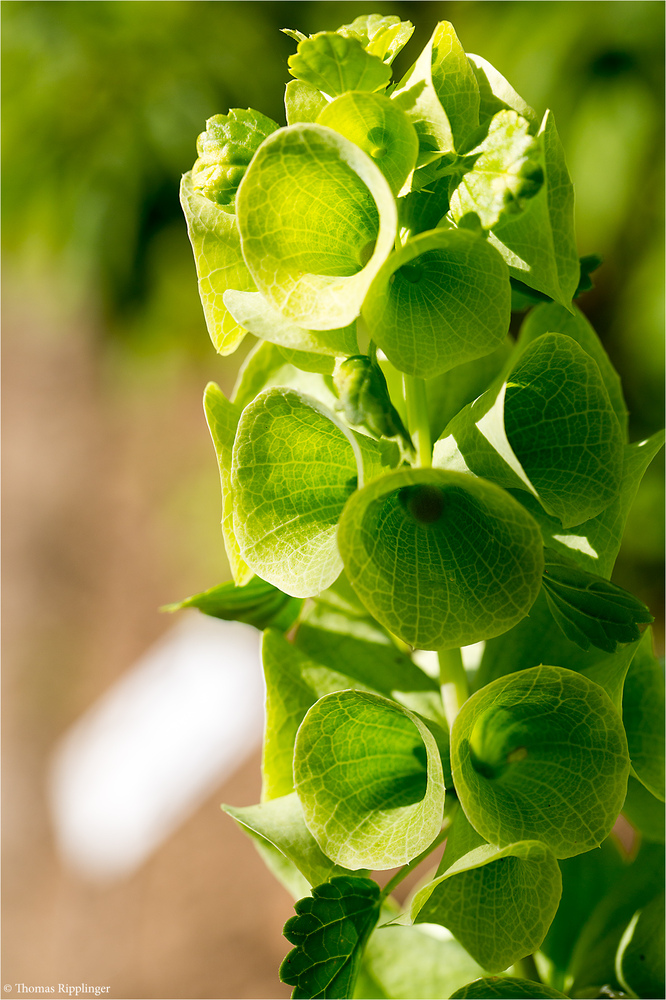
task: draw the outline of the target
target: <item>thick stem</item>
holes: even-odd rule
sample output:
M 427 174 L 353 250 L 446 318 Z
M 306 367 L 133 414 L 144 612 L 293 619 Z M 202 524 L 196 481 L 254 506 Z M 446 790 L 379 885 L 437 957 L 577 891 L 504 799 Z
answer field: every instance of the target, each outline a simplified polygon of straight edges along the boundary
M 451 823 L 451 818 L 445 818 L 440 832 L 432 843 L 419 855 L 400 869 L 386 885 L 382 891 L 380 897 L 383 901 L 395 888 L 401 882 L 429 855 L 447 838 Z
M 432 448 L 427 406 L 425 383 L 423 379 L 407 375 L 403 375 L 404 390 L 407 408 L 408 428 L 417 452 L 418 467 L 430 468 L 432 460 Z
M 450 730 L 461 707 L 467 699 L 469 695 L 468 683 L 460 648 L 451 649 L 438 651 L 438 655 L 440 675 L 440 687 L 445 714 Z
M 542 981 L 536 966 L 533 955 L 531 954 L 515 963 L 514 969 L 519 977 L 539 983 Z

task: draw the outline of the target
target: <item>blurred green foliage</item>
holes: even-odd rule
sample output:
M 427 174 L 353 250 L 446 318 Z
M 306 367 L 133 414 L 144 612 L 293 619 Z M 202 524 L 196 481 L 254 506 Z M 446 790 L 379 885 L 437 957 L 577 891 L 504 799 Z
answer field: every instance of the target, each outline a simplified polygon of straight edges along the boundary
M 632 438 L 641 437 L 661 425 L 663 410 L 663 5 L 661 0 L 463 0 L 448 2 L 302 2 L 148 0 L 14 0 L 2 3 L 3 167 L 3 238 L 6 264 L 27 271 L 38 289 L 41 273 L 56 275 L 62 301 L 75 309 L 86 302 L 102 315 L 105 335 L 131 355 L 179 351 L 199 358 L 211 357 L 177 193 L 180 174 L 190 168 L 196 156 L 195 140 L 210 115 L 250 106 L 284 124 L 283 93 L 288 76 L 286 60 L 296 44 L 278 30 L 290 26 L 307 33 L 336 27 L 363 13 L 397 14 L 417 25 L 413 40 L 396 60 L 395 75 L 399 79 L 441 18 L 452 21 L 465 48 L 492 61 L 538 112 L 553 108 L 576 188 L 579 253 L 601 252 L 606 262 L 594 276 L 597 287 L 580 300 L 622 375 L 631 415 Z M 648 478 L 638 503 L 642 518 L 627 533 L 641 563 L 658 561 L 661 548 L 660 477 L 657 470 Z

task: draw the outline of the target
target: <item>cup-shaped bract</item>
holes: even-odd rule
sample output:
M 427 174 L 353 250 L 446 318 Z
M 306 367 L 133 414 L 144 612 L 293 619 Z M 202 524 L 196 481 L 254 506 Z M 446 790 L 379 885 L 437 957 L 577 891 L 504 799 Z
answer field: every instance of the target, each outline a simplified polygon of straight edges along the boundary
M 454 418 L 435 447 L 434 464 L 446 464 L 450 446 L 460 450 L 468 467 L 477 475 L 485 476 L 504 486 L 526 490 L 537 498 L 547 513 L 557 517 L 565 527 L 577 525 L 600 513 L 618 497 L 623 474 L 622 431 L 597 364 L 570 336 L 550 332 L 534 339 L 514 361 L 509 372 L 498 377 L 493 386 Z
M 609 834 L 625 799 L 630 764 L 625 732 L 620 718 L 604 689 L 586 677 L 561 667 L 541 665 L 501 677 L 482 688 L 464 704 L 452 728 L 451 757 L 455 788 L 468 820 L 487 841 L 503 847 L 520 840 L 541 840 L 561 859 L 576 855 L 598 846 Z
M 387 181 L 372 159 L 352 142 L 325 126 L 307 123 L 288 126 L 272 134 L 258 150 L 240 186 L 236 201 L 243 256 L 258 288 L 277 310 L 300 326 L 314 331 L 347 327 L 359 313 L 368 288 L 393 247 L 397 226 L 397 206 Z
M 337 98 L 323 109 L 316 120 L 319 124 L 330 127 L 356 144 L 374 160 L 386 178 L 394 194 L 397 195 L 415 165 L 419 147 L 418 135 L 412 123 L 399 106 L 384 95 L 361 92 L 349 92 Z
M 348 690 L 325 695 L 308 712 L 297 734 L 294 758 L 295 785 L 307 826 L 326 855 L 337 863 L 353 870 L 364 868 L 382 870 L 404 864 L 426 849 L 438 834 L 442 823 L 445 791 L 440 754 L 434 737 L 420 718 L 391 700 L 366 692 Z
M 430 378 L 494 351 L 503 341 L 508 331 L 510 319 L 510 287 L 507 268 L 500 256 L 482 237 L 466 230 L 438 229 L 415 236 L 386 261 L 373 282 L 363 307 L 363 315 L 373 338 L 396 368 L 412 376 Z
M 508 630 L 528 613 L 538 594 L 543 570 L 543 551 L 540 531 L 531 516 L 504 490 L 467 474 L 423 469 L 403 469 L 382 477 L 350 496 L 339 523 L 338 543 L 348 576 L 361 600 L 380 623 L 409 644 L 424 649 L 452 648 L 495 636 Z

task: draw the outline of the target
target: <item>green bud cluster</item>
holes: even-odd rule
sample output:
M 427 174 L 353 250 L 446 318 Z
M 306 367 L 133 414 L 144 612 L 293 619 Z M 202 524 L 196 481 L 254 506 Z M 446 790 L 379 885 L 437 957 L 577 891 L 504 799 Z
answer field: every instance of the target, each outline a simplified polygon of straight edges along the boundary
M 206 121 L 206 131 L 200 134 L 197 140 L 198 157 L 192 170 L 193 187 L 207 198 L 221 205 L 232 204 L 239 185 L 254 154 L 264 140 L 279 126 L 266 116 L 251 109 L 231 109 L 227 115 L 217 113 Z

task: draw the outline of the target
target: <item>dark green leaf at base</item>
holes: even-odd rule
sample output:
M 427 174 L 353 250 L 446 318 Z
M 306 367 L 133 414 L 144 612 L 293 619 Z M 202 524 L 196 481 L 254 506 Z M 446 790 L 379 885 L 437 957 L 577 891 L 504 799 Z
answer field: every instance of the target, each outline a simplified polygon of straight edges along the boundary
M 352 996 L 363 948 L 378 919 L 380 910 L 380 888 L 373 880 L 348 876 L 339 876 L 313 889 L 313 895 L 300 900 L 295 904 L 296 915 L 288 920 L 284 928 L 284 934 L 288 941 L 296 946 L 284 959 L 279 972 L 281 981 L 293 986 L 292 998 L 343 998 Z

